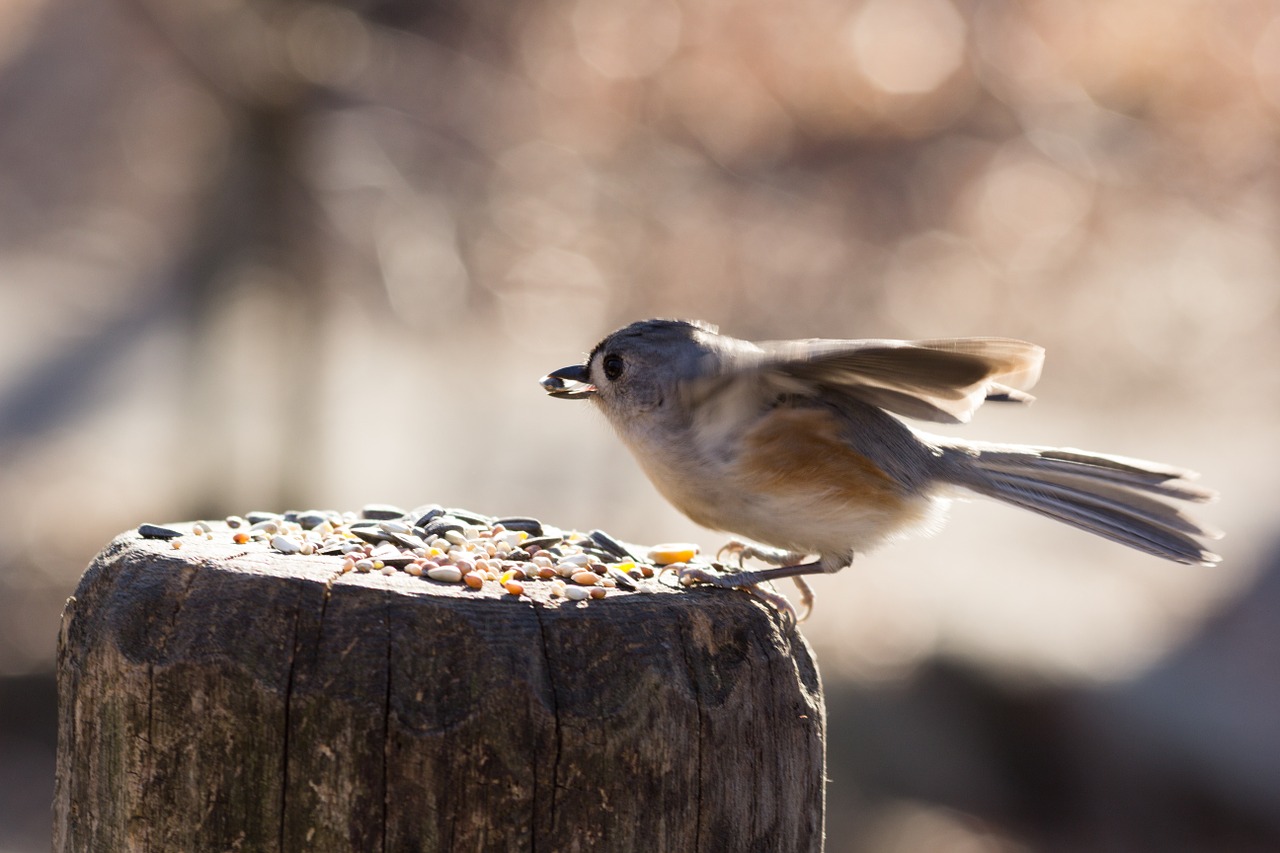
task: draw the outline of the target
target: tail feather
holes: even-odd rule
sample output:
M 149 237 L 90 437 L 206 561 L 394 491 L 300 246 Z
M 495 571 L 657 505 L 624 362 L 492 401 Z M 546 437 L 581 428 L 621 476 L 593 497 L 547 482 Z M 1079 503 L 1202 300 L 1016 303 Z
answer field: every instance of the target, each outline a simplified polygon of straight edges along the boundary
M 993 473 L 993 477 L 1014 490 L 1033 490 L 1046 497 L 1068 503 L 1080 503 L 1122 515 L 1137 517 L 1157 525 L 1195 536 L 1215 538 L 1220 534 L 1192 518 L 1176 506 L 1143 493 L 1105 481 L 1089 481 L 1084 478 L 1071 478 L 1039 473 L 1034 477 L 1009 473 L 998 475 Z
M 1152 520 L 1147 513 L 1131 512 L 1125 506 L 1075 490 L 1056 489 L 1031 479 L 1011 477 L 991 477 L 991 489 L 986 494 L 1152 554 L 1186 564 L 1210 564 L 1218 561 L 1217 556 L 1210 553 L 1193 537 L 1172 526 Z
M 1045 476 L 1086 480 L 1090 482 L 1106 481 L 1175 499 L 1197 502 L 1207 502 L 1216 499 L 1217 493 L 1192 482 L 1199 477 L 1195 472 L 1171 466 L 1121 456 L 1093 453 L 1067 448 L 988 446 L 973 444 L 963 446 L 965 451 L 976 454 L 982 467 L 991 470 L 1008 470 L 1015 473 L 1043 472 Z
M 1163 498 L 1202 502 L 1215 498 L 1215 493 L 1191 482 L 1193 472 L 1144 461 L 1075 450 L 997 445 L 953 445 L 944 446 L 944 457 L 957 464 L 950 465 L 954 482 L 975 492 L 1007 502 L 1154 555 L 1185 564 L 1211 565 L 1221 560 L 1195 538 L 1216 538 L 1222 534 L 1198 523 Z

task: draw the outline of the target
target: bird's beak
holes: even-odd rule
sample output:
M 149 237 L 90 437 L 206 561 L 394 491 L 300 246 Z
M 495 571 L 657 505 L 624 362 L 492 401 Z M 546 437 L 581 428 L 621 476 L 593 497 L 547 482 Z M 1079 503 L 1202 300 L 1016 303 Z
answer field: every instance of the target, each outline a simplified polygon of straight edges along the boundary
M 596 387 L 590 383 L 586 365 L 574 365 L 553 371 L 540 379 L 540 383 L 544 389 L 550 396 L 569 399 L 585 399 L 598 393 Z M 574 384 L 566 386 L 566 381 Z

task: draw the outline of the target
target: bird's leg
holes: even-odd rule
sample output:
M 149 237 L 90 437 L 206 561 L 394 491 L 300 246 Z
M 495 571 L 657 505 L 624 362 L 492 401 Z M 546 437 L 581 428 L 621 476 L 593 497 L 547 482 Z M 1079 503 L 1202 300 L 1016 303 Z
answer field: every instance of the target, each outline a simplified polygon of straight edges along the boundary
M 679 571 L 680 584 L 706 583 L 720 588 L 744 589 L 782 612 L 793 624 L 808 617 L 812 609 L 813 598 L 811 588 L 801 579 L 803 575 L 824 573 L 826 569 L 820 560 L 814 562 L 780 566 L 768 569 L 725 573 L 712 572 L 695 566 L 686 566 Z M 792 577 L 800 588 L 804 614 L 801 618 L 787 599 L 778 593 L 761 589 L 758 584 L 786 577 Z
M 800 576 L 812 574 L 821 574 L 827 571 L 821 561 L 775 567 L 766 569 L 723 573 L 708 571 L 696 566 L 686 566 L 680 570 L 679 576 L 682 582 L 688 577 L 697 582 L 708 583 L 721 588 L 740 588 L 783 578 L 796 578 Z

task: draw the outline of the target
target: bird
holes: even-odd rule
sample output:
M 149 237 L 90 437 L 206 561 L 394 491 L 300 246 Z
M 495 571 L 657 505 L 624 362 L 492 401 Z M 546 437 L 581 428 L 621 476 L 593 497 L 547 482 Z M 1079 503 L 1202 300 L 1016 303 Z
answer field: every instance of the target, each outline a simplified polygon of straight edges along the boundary
M 1193 520 L 1178 504 L 1214 500 L 1216 493 L 1196 483 L 1197 473 L 1157 462 L 1067 448 L 973 441 L 925 433 L 904 421 L 966 424 L 984 402 L 1026 404 L 1042 370 L 1044 348 L 1005 336 L 922 339 L 815 339 L 751 342 L 720 333 L 715 325 L 693 320 L 651 319 L 634 322 L 604 337 L 582 362 L 550 372 L 539 383 L 554 398 L 594 402 L 660 494 L 696 524 L 734 536 L 723 550 L 738 555 L 738 571 L 712 571 L 689 565 L 679 572 L 682 583 L 745 589 L 778 606 L 793 622 L 808 617 L 814 598 L 804 576 L 836 572 L 882 544 L 939 528 L 950 500 L 976 494 L 1020 507 L 1158 557 L 1188 565 L 1213 565 L 1222 559 L 1200 542 L 1222 534 Z M 798 582 L 804 611 L 798 615 L 783 596 L 762 590 L 761 583 L 789 577 Z M 771 566 L 745 571 L 743 560 L 753 557 Z

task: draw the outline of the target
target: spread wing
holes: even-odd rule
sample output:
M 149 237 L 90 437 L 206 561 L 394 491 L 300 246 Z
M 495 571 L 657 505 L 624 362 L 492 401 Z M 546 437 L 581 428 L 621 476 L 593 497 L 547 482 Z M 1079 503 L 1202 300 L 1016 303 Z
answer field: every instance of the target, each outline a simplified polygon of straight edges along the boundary
M 1045 350 L 1037 345 L 1009 338 L 957 338 L 910 341 L 884 340 L 818 340 L 759 343 L 759 357 L 743 369 L 758 372 L 763 384 L 780 392 L 810 396 L 819 393 L 847 396 L 910 418 L 945 423 L 964 423 L 985 400 L 1028 402 L 1033 399 L 1027 392 L 1039 378 Z

